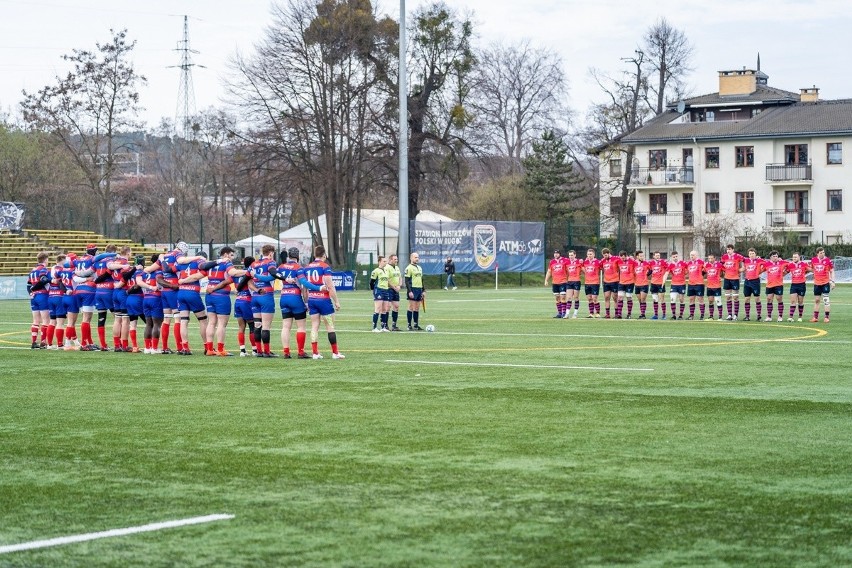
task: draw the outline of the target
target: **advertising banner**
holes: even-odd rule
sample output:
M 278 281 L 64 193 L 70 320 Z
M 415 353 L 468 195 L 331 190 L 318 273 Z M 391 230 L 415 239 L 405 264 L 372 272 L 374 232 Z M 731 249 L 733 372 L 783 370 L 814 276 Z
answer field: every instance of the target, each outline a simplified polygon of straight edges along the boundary
M 497 270 L 508 272 L 541 272 L 544 268 L 544 223 L 538 222 L 458 221 L 446 222 L 429 222 L 413 221 L 411 225 L 412 244 L 411 251 L 419 253 L 420 261 L 424 274 L 442 274 L 446 257 L 453 258 L 457 273 L 485 272 Z
M 8 202 L 0 202 L 0 230 L 18 231 L 22 229 L 23 225 L 24 208 L 23 204 Z
M 341 291 L 351 291 L 355 290 L 355 276 L 354 272 L 337 272 L 333 271 L 331 275 L 336 290 Z

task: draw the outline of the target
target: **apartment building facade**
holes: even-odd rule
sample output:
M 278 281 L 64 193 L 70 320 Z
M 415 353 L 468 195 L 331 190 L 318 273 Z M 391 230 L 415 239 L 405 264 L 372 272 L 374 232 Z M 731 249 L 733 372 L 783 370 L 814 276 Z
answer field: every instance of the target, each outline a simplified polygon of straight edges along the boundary
M 852 183 L 852 99 L 822 101 L 815 86 L 795 93 L 768 86 L 768 76 L 759 70 L 719 71 L 719 92 L 679 101 L 637 131 L 622 138 L 620 147 L 610 147 L 600 152 L 602 234 L 615 235 L 617 210 L 621 205 L 621 184 L 626 174 L 626 146 L 634 147 L 628 188 L 635 193 L 634 217 L 637 229 L 637 245 L 644 250 L 717 252 L 727 241 L 747 240 L 759 235 L 771 242 L 832 243 L 852 241 L 852 206 L 848 196 Z

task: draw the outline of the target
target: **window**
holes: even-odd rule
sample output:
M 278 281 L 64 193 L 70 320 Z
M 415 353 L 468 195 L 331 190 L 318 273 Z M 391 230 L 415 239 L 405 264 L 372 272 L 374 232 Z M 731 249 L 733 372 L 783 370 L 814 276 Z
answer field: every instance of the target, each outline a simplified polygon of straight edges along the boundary
M 650 214 L 666 214 L 667 210 L 667 194 L 649 194 L 650 206 Z
M 739 146 L 735 148 L 736 167 L 754 167 L 754 146 Z
M 623 176 L 622 171 L 621 159 L 613 159 L 609 161 L 609 177 L 619 177 Z
M 736 212 L 741 213 L 754 213 L 754 192 L 736 192 L 735 195 Z
M 618 215 L 622 212 L 623 206 L 623 201 L 621 197 L 610 197 L 610 215 Z
M 705 193 L 705 207 L 706 213 L 719 213 L 719 193 Z
M 827 143 L 827 164 L 832 165 L 837 165 L 842 164 L 842 143 Z
M 842 211 L 842 190 L 836 189 L 834 190 L 827 190 L 827 211 Z
M 808 165 L 808 149 L 807 144 L 797 144 L 795 145 L 785 145 L 785 165 Z
M 662 169 L 666 167 L 667 163 L 667 150 L 649 150 L 649 168 L 655 170 Z
M 709 147 L 705 149 L 705 168 L 719 168 L 719 147 Z

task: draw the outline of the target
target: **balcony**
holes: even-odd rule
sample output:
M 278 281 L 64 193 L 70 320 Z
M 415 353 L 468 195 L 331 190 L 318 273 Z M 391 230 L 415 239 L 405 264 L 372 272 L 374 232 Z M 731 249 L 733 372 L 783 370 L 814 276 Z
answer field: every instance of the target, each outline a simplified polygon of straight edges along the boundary
M 669 211 L 665 213 L 645 211 L 638 211 L 633 214 L 638 227 L 642 232 L 654 233 L 671 232 L 693 232 L 694 214 L 692 211 Z
M 812 168 L 811 164 L 803 165 L 771 164 L 766 164 L 766 181 L 771 183 L 782 184 L 788 183 L 792 185 L 803 182 L 810 184 L 813 182 Z
M 649 168 L 634 168 L 631 173 L 631 180 L 629 184 L 639 186 L 694 186 L 694 175 L 692 167 L 683 167 Z
M 810 231 L 813 226 L 813 222 L 812 209 L 804 209 L 792 211 L 788 211 L 783 209 L 766 210 L 766 225 L 767 229 L 780 231 L 791 230 L 805 230 Z

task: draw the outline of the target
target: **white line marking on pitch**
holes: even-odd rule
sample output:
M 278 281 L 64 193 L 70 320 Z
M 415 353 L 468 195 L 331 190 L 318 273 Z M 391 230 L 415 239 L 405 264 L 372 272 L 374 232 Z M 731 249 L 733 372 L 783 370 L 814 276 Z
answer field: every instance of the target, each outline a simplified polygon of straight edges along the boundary
M 594 370 L 625 371 L 655 371 L 651 368 L 633 368 L 611 367 L 582 366 L 544 365 L 522 364 L 494 363 L 460 362 L 438 361 L 410 360 L 387 360 L 384 362 L 395 363 L 424 364 L 437 365 L 460 366 L 504 367 L 523 368 L 552 369 Z
M 0 546 L 0 554 L 50 547 L 105 538 L 129 535 L 139 533 L 156 531 L 165 529 L 212 522 L 216 521 L 233 519 L 235 515 L 225 514 L 214 514 L 205 516 L 149 524 L 145 525 L 63 537 L 4 546 Z

